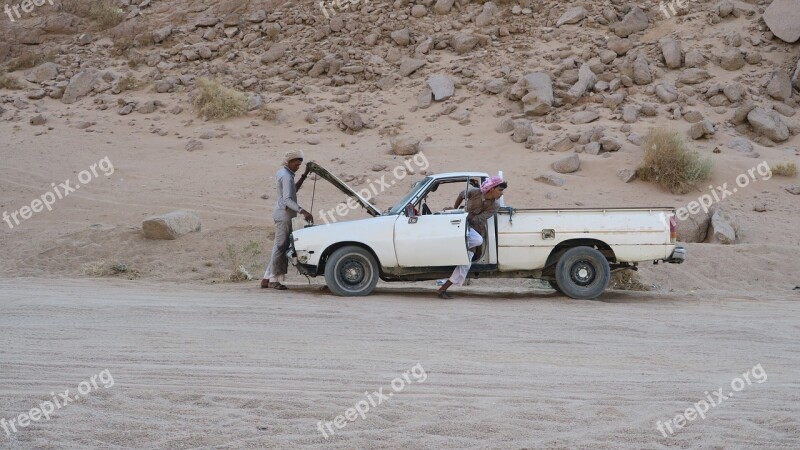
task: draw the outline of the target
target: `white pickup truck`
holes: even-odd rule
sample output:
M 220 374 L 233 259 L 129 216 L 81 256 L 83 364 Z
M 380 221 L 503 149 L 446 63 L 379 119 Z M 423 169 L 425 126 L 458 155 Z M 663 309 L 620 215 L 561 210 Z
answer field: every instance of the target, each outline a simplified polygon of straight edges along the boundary
M 312 171 L 333 184 L 367 211 L 373 218 L 310 226 L 293 231 L 289 256 L 301 273 L 313 277 L 324 275 L 329 289 L 339 296 L 366 296 L 373 292 L 378 281 L 420 281 L 448 278 L 456 265 L 468 263 L 466 242 L 467 216 L 463 209 L 454 209 L 456 197 L 466 189 L 470 181 L 480 183 L 488 177 L 487 173 L 471 172 L 446 173 L 428 176 L 414 184 L 410 192 L 394 206 L 382 212 L 328 171 L 311 162 Z M 676 244 L 676 225 L 674 208 L 667 207 L 528 209 L 504 207 L 488 223 L 488 234 L 482 254 L 476 256 L 468 276 L 476 278 L 536 278 L 548 281 L 555 290 L 575 299 L 592 299 L 602 294 L 608 286 L 612 270 L 636 269 L 638 263 L 647 261 L 677 263 L 683 262 L 686 254 L 684 247 Z

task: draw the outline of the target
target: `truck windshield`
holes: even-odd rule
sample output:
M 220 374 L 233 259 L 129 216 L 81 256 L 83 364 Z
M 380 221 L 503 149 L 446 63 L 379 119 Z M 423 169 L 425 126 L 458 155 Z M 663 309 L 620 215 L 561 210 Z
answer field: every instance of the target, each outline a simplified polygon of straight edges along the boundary
M 415 183 L 412 187 L 409 193 L 385 214 L 390 215 L 398 214 L 404 211 L 405 206 L 410 202 L 413 197 L 419 190 L 431 177 L 426 177 L 426 178 Z

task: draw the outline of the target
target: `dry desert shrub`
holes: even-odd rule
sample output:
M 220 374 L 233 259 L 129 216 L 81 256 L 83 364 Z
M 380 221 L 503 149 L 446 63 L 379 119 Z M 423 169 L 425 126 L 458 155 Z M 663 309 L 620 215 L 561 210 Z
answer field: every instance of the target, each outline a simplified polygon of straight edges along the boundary
M 17 78 L 3 74 L 4 73 L 0 72 L 0 89 L 17 90 L 24 89 Z
M 201 78 L 197 80 L 198 93 L 193 102 L 198 114 L 207 119 L 224 119 L 241 116 L 247 112 L 248 99 L 245 93 L 226 87 L 217 79 Z
M 795 177 L 797 174 L 797 165 L 792 162 L 787 163 L 782 163 L 772 167 L 772 173 L 775 175 L 789 177 Z
M 613 272 L 609 286 L 611 289 L 637 291 L 649 291 L 650 287 L 643 283 L 642 283 L 638 272 L 627 269 Z
M 41 52 L 35 52 L 33 53 L 29 53 L 14 59 L 9 62 L 7 66 L 8 72 L 12 72 L 29 69 L 37 66 L 45 62 L 52 62 L 56 56 L 54 52 L 43 53 Z
M 689 149 L 685 140 L 678 133 L 661 129 L 657 129 L 648 134 L 643 144 L 644 148 L 644 159 L 642 164 L 637 170 L 637 174 L 641 180 L 655 182 L 675 194 L 686 194 L 697 182 L 707 179 L 711 173 L 712 163 L 710 159 L 703 158 L 696 152 Z
M 123 92 L 132 90 L 136 90 L 141 87 L 141 83 L 135 76 L 129 75 L 122 78 L 118 81 L 118 85 L 120 89 L 120 92 Z
M 226 254 L 222 255 L 230 265 L 231 269 L 231 273 L 228 279 L 232 282 L 250 281 L 254 277 L 249 273 L 258 269 L 258 261 L 255 261 L 262 252 L 261 248 L 262 244 L 256 241 L 251 241 L 245 244 L 239 249 L 232 243 L 226 241 Z
M 100 30 L 106 30 L 114 27 L 123 21 L 126 13 L 112 0 L 101 0 L 93 2 L 93 3 L 89 11 L 89 18 L 96 23 Z
M 121 263 L 115 263 L 111 264 L 104 261 L 94 261 L 96 262 L 86 263 L 82 266 L 82 272 L 84 276 L 93 277 L 100 277 L 121 276 L 130 280 L 138 279 L 142 274 L 137 270 L 129 268 L 127 264 Z

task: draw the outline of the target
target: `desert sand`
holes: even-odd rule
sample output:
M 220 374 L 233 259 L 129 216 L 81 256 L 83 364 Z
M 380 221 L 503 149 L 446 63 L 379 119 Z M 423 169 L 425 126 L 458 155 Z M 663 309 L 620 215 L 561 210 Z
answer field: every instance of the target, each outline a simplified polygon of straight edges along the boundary
M 782 296 L 718 295 L 612 292 L 599 301 L 575 301 L 544 291 L 474 288 L 454 302 L 435 301 L 424 289 L 386 286 L 367 299 L 343 299 L 319 292 L 318 285 L 298 287 L 285 293 L 260 291 L 248 285 L 193 287 L 170 283 L 133 284 L 127 281 L 47 280 L 21 278 L 2 282 L 0 418 L 27 410 L 48 399 L 50 391 L 62 391 L 107 368 L 113 376 L 114 386 L 99 389 L 56 412 L 50 421 L 34 423 L 2 444 L 4 448 L 671 448 L 796 448 L 800 443 L 798 388 L 800 360 L 796 347 L 798 300 Z M 758 363 L 767 375 L 763 383 L 753 383 L 667 438 L 656 429 L 656 422 L 668 420 L 720 387 L 730 392 L 730 382 Z M 318 421 L 331 421 L 378 388 L 390 393 L 391 381 L 418 363 L 426 373 L 425 381 L 409 383 L 395 395 L 326 439 L 317 429 Z

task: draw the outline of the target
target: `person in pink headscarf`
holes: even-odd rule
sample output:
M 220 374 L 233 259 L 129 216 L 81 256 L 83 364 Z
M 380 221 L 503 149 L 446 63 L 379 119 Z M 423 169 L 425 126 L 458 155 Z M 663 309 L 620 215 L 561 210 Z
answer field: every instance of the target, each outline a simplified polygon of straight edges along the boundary
M 496 214 L 499 208 L 496 202 L 502 196 L 504 191 L 507 187 L 507 183 L 499 176 L 492 176 L 483 182 L 479 189 L 471 189 L 467 190 L 465 209 L 467 213 L 468 230 L 467 243 L 469 263 L 456 267 L 452 275 L 437 292 L 438 297 L 444 299 L 453 298 L 446 292 L 451 285 L 462 286 L 467 277 L 476 250 L 482 246 L 484 242 L 483 236 L 487 236 L 487 221 Z

